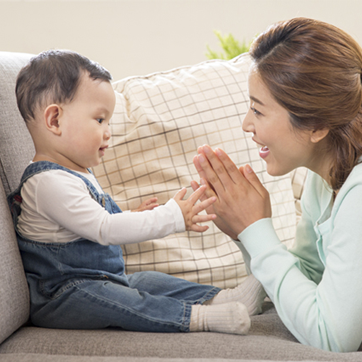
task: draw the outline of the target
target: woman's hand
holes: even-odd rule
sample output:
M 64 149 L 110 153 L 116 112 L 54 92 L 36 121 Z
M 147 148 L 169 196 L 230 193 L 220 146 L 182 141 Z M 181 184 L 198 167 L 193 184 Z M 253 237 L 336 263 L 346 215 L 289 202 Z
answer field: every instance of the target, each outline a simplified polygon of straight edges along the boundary
M 215 152 L 207 145 L 198 149 L 199 154 L 194 159 L 194 163 L 201 179 L 207 180 L 207 188 L 203 197 L 208 197 L 217 196 L 217 201 L 211 207 L 207 208 L 207 212 L 215 213 L 218 217 L 215 223 L 220 229 L 234 239 L 247 227 L 258 220 L 264 218 L 271 217 L 271 207 L 269 194 L 249 165 L 238 169 L 225 152 L 220 149 L 216 149 Z
M 146 210 L 150 210 L 154 209 L 154 208 L 159 206 L 159 204 L 157 202 L 157 197 L 152 198 L 148 199 L 141 203 L 141 204 L 137 209 L 133 210 L 130 211 L 134 212 L 141 212 Z

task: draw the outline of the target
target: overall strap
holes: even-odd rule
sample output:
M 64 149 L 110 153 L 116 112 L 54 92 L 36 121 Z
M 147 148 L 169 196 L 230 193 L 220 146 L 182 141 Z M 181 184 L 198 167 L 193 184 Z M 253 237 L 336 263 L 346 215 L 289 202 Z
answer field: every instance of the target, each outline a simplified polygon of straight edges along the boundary
M 17 239 L 29 285 L 32 292 L 37 293 L 41 290 L 52 293 L 70 280 L 79 279 L 97 279 L 104 276 L 108 279 L 123 280 L 124 266 L 121 247 L 117 245 L 103 245 L 80 237 L 76 240 L 65 243 L 50 242 L 46 243 L 28 239 L 18 232 L 17 223 L 18 218 L 21 213 L 21 206 L 22 200 L 20 192 L 23 184 L 33 176 L 42 172 L 53 170 L 61 170 L 76 176 L 84 181 L 91 196 L 110 213 L 122 212 L 108 194 L 100 194 L 91 182 L 85 176 L 54 163 L 46 161 L 39 161 L 29 165 L 22 176 L 19 188 L 9 196 L 9 202 L 17 235 Z
M 53 170 L 61 170 L 69 173 L 82 179 L 86 185 L 89 191 L 93 198 L 97 201 L 99 200 L 99 193 L 90 181 L 79 173 L 55 163 L 47 161 L 39 161 L 30 164 L 25 170 L 22 176 L 20 184 L 18 188 L 20 192 L 20 190 L 24 182 L 25 182 L 31 177 L 42 172 Z M 90 169 L 87 170 L 92 173 Z
M 107 211 L 113 213 L 118 212 L 122 212 L 116 203 L 106 194 L 100 194 L 91 182 L 84 176 L 79 173 L 52 162 L 46 161 L 39 161 L 30 164 L 25 170 L 22 176 L 20 184 L 16 190 L 9 195 L 7 199 L 9 207 L 13 216 L 15 226 L 17 222 L 17 217 L 20 215 L 21 211 L 20 205 L 22 201 L 20 192 L 23 185 L 28 179 L 37 174 L 48 171 L 53 170 L 61 170 L 69 173 L 81 179 L 85 183 L 88 190 L 92 198 L 101 205 L 107 209 Z M 90 169 L 87 170 L 92 173 Z

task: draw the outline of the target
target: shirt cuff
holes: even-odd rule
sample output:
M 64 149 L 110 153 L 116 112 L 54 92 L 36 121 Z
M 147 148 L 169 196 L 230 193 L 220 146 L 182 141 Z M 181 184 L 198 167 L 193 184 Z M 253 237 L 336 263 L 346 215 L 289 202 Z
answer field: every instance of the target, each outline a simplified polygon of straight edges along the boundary
M 175 219 L 175 223 L 176 231 L 174 231 L 178 233 L 180 232 L 184 232 L 186 229 L 185 223 L 182 211 L 178 204 L 177 203 L 172 197 L 165 205 L 165 206 L 169 207 L 173 214 Z
M 243 245 L 249 254 L 251 258 L 257 257 L 261 253 L 265 253 L 267 250 L 272 248 L 281 244 L 281 242 L 278 237 L 274 228 L 271 218 L 264 218 L 259 220 L 252 224 L 244 230 L 238 235 L 238 239 Z

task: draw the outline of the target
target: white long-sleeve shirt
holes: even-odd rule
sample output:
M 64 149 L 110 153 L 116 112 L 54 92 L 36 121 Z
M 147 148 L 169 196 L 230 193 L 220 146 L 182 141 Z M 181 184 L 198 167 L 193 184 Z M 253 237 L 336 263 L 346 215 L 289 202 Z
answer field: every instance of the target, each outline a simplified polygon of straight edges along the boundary
M 138 212 L 126 212 L 115 214 L 110 214 L 92 198 L 84 182 L 78 177 L 62 170 L 51 170 L 34 175 L 23 184 L 21 195 L 23 200 L 21 205 L 22 211 L 18 220 L 18 230 L 24 236 L 34 241 L 50 243 L 65 243 L 81 238 L 85 238 L 104 245 L 117 245 L 134 243 L 161 238 L 173 233 L 186 231 L 182 212 L 175 200 L 171 199 L 165 204 L 148 211 Z M 95 186 L 99 193 L 103 193 L 96 180 L 92 174 L 80 173 L 85 177 Z

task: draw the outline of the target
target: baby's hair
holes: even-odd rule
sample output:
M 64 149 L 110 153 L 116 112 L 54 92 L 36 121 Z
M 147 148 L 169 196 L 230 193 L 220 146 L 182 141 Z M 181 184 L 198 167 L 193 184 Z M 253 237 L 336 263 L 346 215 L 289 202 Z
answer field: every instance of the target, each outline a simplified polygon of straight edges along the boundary
M 26 123 L 35 118 L 35 112 L 38 107 L 43 107 L 47 104 L 55 103 L 60 104 L 72 101 L 78 88 L 82 74 L 87 73 L 92 80 L 111 81 L 112 77 L 107 70 L 97 63 L 75 52 L 64 50 L 50 50 L 41 53 L 31 59 L 29 63 L 21 70 L 17 78 L 16 87 L 16 95 L 18 107 Z

